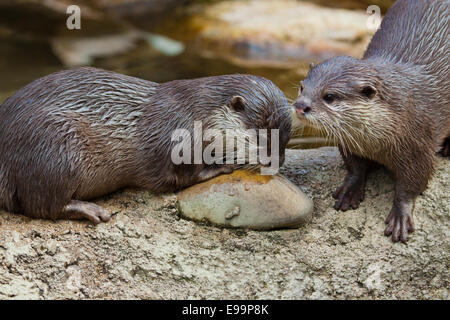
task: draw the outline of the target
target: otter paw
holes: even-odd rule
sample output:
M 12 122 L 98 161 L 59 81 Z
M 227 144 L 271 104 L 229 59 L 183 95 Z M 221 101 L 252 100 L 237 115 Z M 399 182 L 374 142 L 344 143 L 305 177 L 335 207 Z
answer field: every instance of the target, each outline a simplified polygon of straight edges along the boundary
M 64 210 L 65 216 L 70 219 L 87 219 L 94 223 L 94 224 L 98 224 L 102 222 L 108 222 L 111 217 L 108 211 L 97 205 L 93 203 L 80 201 L 72 200 L 69 204 L 65 206 Z
M 199 174 L 199 178 L 198 178 L 200 182 L 206 181 L 216 177 L 222 174 L 228 174 L 233 173 L 234 169 L 232 166 L 223 166 L 221 167 L 206 168 Z
M 399 212 L 393 208 L 388 216 L 385 221 L 387 225 L 384 232 L 385 236 L 391 236 L 393 243 L 400 241 L 406 244 L 408 237 L 408 233 L 414 231 L 414 223 L 412 215 L 409 213 L 405 213 Z
M 230 174 L 234 172 L 234 168 L 230 166 L 224 166 L 223 168 L 222 166 L 222 170 L 221 173 L 224 174 Z
M 444 142 L 442 148 L 440 152 L 441 156 L 450 158 L 450 138 L 447 138 Z
M 337 200 L 335 203 L 334 208 L 335 210 L 340 211 L 338 210 L 346 211 L 351 208 L 352 209 L 357 209 L 360 203 L 364 200 L 365 192 L 365 184 L 359 179 L 353 177 L 346 180 L 333 194 L 333 198 Z

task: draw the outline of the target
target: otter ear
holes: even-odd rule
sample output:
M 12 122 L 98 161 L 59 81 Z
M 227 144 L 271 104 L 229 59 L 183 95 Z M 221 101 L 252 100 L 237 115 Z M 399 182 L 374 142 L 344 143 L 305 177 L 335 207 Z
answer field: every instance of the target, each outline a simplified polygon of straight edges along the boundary
M 375 96 L 377 92 L 376 88 L 370 85 L 363 85 L 361 89 L 361 94 L 365 96 L 366 98 L 371 99 Z
M 246 102 L 244 98 L 240 96 L 233 96 L 232 101 L 231 99 L 230 105 L 231 109 L 235 111 L 241 111 L 245 110 L 245 104 Z

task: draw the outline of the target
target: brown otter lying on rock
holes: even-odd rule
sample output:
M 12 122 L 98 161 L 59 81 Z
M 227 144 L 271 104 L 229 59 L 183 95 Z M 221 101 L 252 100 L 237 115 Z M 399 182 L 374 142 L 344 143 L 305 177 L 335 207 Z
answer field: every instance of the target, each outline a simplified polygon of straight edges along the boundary
M 414 231 L 413 212 L 416 197 L 425 190 L 433 171 L 437 152 L 443 147 L 448 154 L 450 131 L 449 24 L 449 1 L 421 0 L 399 0 L 393 5 L 384 18 L 380 28 L 374 36 L 362 60 L 349 57 L 335 57 L 311 68 L 306 78 L 302 83 L 299 95 L 295 103 L 298 116 L 305 123 L 321 130 L 337 143 L 348 171 L 344 184 L 332 195 L 337 199 L 334 209 L 346 211 L 350 208 L 356 209 L 363 199 L 367 173 L 378 163 L 395 173 L 395 196 L 392 209 L 386 220 L 385 236 L 392 235 L 392 240 L 406 242 L 408 233 Z
M 204 128 L 212 128 L 222 132 L 227 129 L 280 129 L 279 145 L 281 162 L 284 157 L 284 150 L 290 135 L 290 119 L 288 102 L 282 92 L 269 80 L 259 77 L 247 75 L 230 75 L 189 80 L 180 80 L 160 84 L 93 68 L 80 68 L 55 73 L 32 82 L 4 102 L 0 107 L 0 207 L 11 212 L 19 212 L 31 217 L 57 219 L 61 218 L 78 219 L 86 218 L 96 223 L 110 220 L 110 215 L 106 210 L 92 203 L 82 201 L 98 197 L 125 187 L 137 187 L 156 192 L 168 192 L 177 190 L 231 171 L 237 167 L 230 164 L 211 164 L 200 163 L 175 165 L 171 160 L 171 152 L 177 142 L 170 138 L 175 129 L 184 129 L 192 133 L 194 121 L 200 121 Z

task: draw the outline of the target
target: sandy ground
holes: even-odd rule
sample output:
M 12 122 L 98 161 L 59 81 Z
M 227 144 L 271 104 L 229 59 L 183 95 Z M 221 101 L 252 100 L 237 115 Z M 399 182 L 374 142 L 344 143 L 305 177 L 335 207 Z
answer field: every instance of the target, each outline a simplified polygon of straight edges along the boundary
M 357 210 L 339 213 L 332 209 L 331 193 L 339 185 L 345 174 L 342 162 L 335 148 L 328 147 L 309 151 L 289 150 L 282 173 L 297 185 L 314 200 L 315 210 L 312 221 L 299 229 L 264 232 L 222 229 L 178 218 L 176 197 L 172 195 L 159 196 L 140 191 L 126 190 L 97 201 L 115 214 L 109 223 L 93 226 L 87 222 L 31 220 L 22 216 L 0 212 L 0 299 L 19 298 L 48 299 L 126 299 L 130 298 L 161 299 L 342 299 L 383 298 L 406 299 L 449 299 L 450 230 L 449 199 L 450 163 L 447 159 L 440 159 L 437 171 L 427 190 L 417 201 L 415 215 L 417 231 L 411 236 L 408 244 L 394 244 L 383 235 L 385 217 L 389 211 L 393 197 L 393 181 L 384 170 L 377 171 L 369 178 L 365 203 Z

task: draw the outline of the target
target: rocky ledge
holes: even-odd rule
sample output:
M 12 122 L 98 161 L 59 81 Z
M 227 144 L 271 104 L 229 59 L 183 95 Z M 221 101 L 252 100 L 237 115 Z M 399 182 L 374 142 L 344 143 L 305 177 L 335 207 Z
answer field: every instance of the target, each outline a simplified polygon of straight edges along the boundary
M 377 171 L 368 180 L 366 200 L 358 210 L 339 213 L 333 210 L 331 194 L 343 179 L 345 172 L 336 148 L 327 147 L 314 150 L 288 150 L 286 163 L 281 172 L 314 201 L 315 210 L 312 219 L 300 229 L 269 231 L 250 231 L 235 229 L 224 229 L 180 219 L 175 195 L 153 195 L 143 191 L 126 190 L 97 201 L 115 214 L 109 223 L 94 226 L 86 222 L 33 220 L 4 212 L 0 212 L 0 299 L 27 298 L 41 299 L 88 298 L 204 299 L 321 299 L 325 298 L 340 299 L 386 298 L 401 299 L 449 299 L 450 233 L 449 196 L 450 162 L 446 159 L 440 159 L 436 173 L 428 188 L 416 203 L 415 219 L 417 229 L 407 244 L 393 244 L 389 238 L 383 236 L 384 218 L 389 211 L 393 197 L 393 181 L 384 170 Z
M 337 55 L 346 55 L 361 57 L 374 32 L 367 27 L 368 15 L 363 10 L 354 10 L 329 8 L 305 2 L 293 0 L 261 0 L 233 1 L 227 0 L 204 6 L 192 6 L 191 11 L 195 12 L 188 24 L 195 31 L 196 43 L 207 52 L 221 55 L 238 63 L 285 66 L 294 64 L 300 61 L 321 60 Z

